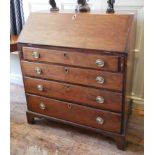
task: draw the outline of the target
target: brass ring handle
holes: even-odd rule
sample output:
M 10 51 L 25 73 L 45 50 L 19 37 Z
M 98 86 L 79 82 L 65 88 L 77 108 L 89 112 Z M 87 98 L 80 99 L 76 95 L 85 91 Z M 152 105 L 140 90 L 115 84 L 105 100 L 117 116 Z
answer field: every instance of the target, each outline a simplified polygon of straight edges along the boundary
M 96 78 L 96 82 L 99 84 L 103 84 L 105 81 L 103 77 L 101 76 L 97 76 Z
M 42 71 L 40 67 L 35 67 L 35 71 L 38 75 L 42 74 Z
M 96 65 L 99 67 L 104 67 L 104 63 L 105 64 L 103 60 L 99 59 L 96 60 Z
M 37 59 L 40 58 L 40 54 L 36 51 L 32 52 L 32 54 L 33 58 Z
M 41 110 L 45 110 L 46 108 L 46 107 L 44 103 L 40 103 L 39 105 Z
M 104 119 L 101 117 L 97 117 L 96 119 L 96 123 L 100 125 L 103 125 L 104 123 Z
M 43 85 L 37 85 L 37 89 L 40 91 L 43 91 L 44 90 Z
M 104 98 L 100 96 L 97 96 L 96 98 L 96 102 L 101 104 L 104 103 Z

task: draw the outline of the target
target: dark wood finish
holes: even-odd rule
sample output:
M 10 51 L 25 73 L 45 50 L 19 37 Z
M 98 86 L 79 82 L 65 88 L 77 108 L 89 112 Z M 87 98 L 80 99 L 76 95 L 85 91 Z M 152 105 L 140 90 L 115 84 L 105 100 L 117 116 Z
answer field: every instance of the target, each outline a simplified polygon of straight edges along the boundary
M 115 136 L 114 139 L 117 145 L 117 148 L 123 150 L 125 150 L 126 146 L 126 142 L 124 134 L 123 136 Z
M 14 52 L 17 51 L 17 43 L 18 35 L 11 35 L 10 38 L 10 52 Z
M 78 52 L 75 50 L 71 52 L 69 51 L 61 50 L 55 50 L 40 48 L 27 47 L 23 47 L 23 57 L 24 59 L 29 61 L 44 62 L 54 63 L 61 64 L 77 66 L 91 68 L 103 70 L 112 71 L 118 71 L 118 56 L 105 55 L 97 54 L 91 54 L 93 53 L 88 54 L 87 52 Z M 100 59 L 105 62 L 103 67 L 98 67 L 96 64 L 96 60 L 97 60 Z M 39 58 L 37 59 L 35 59 L 32 55 L 34 51 L 39 53 Z
M 61 83 L 52 81 L 49 81 L 31 78 L 24 78 L 25 88 L 26 93 L 36 94 L 39 95 L 68 101 L 73 102 L 80 104 L 91 106 L 96 108 L 109 110 L 117 112 L 121 112 L 122 110 L 122 97 L 121 93 L 119 93 L 108 91 L 91 88 L 83 87 L 75 85 L 65 83 Z M 104 98 L 104 103 L 97 103 L 96 101 L 96 97 L 99 96 L 100 96 Z M 37 85 L 42 85 L 44 89 L 42 90 L 44 91 L 40 91 L 37 89 Z
M 17 51 L 17 43 L 11 43 L 10 46 L 10 52 L 14 52 Z
M 35 123 L 34 118 L 32 115 L 28 115 L 28 113 L 26 113 L 27 118 L 27 122 L 30 124 L 34 124 Z
M 127 45 L 127 38 L 129 34 L 130 27 L 133 17 L 132 13 L 127 15 L 122 14 L 111 15 L 101 12 L 100 15 L 91 13 L 91 14 L 87 13 L 77 14 L 75 19 L 73 20 L 74 13 L 49 13 L 43 12 L 45 13 L 32 13 L 22 31 L 18 40 L 19 43 L 28 43 L 33 44 L 46 45 L 62 47 L 67 47 L 87 49 L 93 49 L 97 50 L 110 51 L 125 52 Z
M 64 123 L 96 131 L 113 138 L 116 142 L 118 148 L 123 150 L 125 147 L 125 140 L 127 123 L 129 115 L 129 104 L 132 101 L 128 98 L 131 92 L 131 80 L 133 61 L 134 33 L 132 24 L 133 22 L 133 15 L 122 14 L 106 15 L 103 13 L 91 13 L 77 14 L 73 19 L 74 13 L 48 13 L 33 13 L 29 18 L 18 40 L 19 45 L 21 64 L 28 106 L 27 116 L 27 120 L 30 124 L 34 123 L 34 118 L 45 118 Z M 104 59 L 105 64 L 105 68 L 98 68 L 95 63 L 96 59 Z M 100 104 L 95 101 L 97 95 L 105 98 L 105 104 Z M 98 116 L 100 117 L 96 120 L 101 123 L 103 117 L 109 122 L 105 121 L 105 125 L 96 125 L 94 118 Z M 99 85 L 96 81 L 96 76 L 100 76 L 104 78 L 105 82 Z M 32 52 L 38 51 L 41 57 L 34 59 L 32 57 Z M 37 85 L 44 86 L 39 88 L 41 91 L 37 90 Z M 38 67 L 36 73 L 36 67 Z
M 100 88 L 104 88 L 109 89 L 122 91 L 123 84 L 122 79 L 123 81 L 123 74 L 121 73 L 113 73 L 101 71 L 91 70 L 84 69 L 80 68 L 76 68 L 67 66 L 63 66 L 57 65 L 37 63 L 22 61 L 21 63 L 23 72 L 25 76 L 29 76 L 42 78 L 54 80 L 63 81 L 73 83 L 80 84 L 88 86 L 92 86 Z M 95 79 L 99 76 L 103 77 L 105 82 L 102 84 L 98 84 Z M 39 67 L 42 71 L 42 73 L 41 74 L 37 74 L 35 70 L 35 67 Z
M 86 125 L 92 127 L 118 133 L 120 132 L 121 121 L 121 115 L 119 114 L 108 112 L 90 108 L 83 106 L 78 105 L 70 103 L 58 101 L 58 100 L 47 99 L 42 97 L 34 96 L 36 97 L 28 95 L 27 98 L 28 108 L 29 110 L 34 112 L 39 113 L 53 117 L 66 120 L 69 121 L 74 122 L 78 124 Z M 103 118 L 104 122 L 103 124 L 99 124 L 96 122 L 96 118 L 99 117 Z M 39 104 L 41 103 L 45 104 L 45 108 L 46 107 L 44 110 L 40 109 L 40 108 Z

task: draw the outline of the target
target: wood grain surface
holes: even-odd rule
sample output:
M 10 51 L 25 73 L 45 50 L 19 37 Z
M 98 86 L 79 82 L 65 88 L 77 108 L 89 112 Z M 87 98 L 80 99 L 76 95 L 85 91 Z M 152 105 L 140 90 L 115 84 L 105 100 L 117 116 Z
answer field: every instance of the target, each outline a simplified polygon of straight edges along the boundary
M 92 86 L 100 88 L 104 88 L 114 90 L 122 91 L 123 85 L 123 74 L 121 73 L 115 73 L 100 71 L 94 70 L 90 70 L 79 68 L 75 68 L 73 67 L 56 65 L 40 63 L 36 63 L 24 61 L 21 62 L 21 63 L 23 74 L 24 76 L 28 76 L 42 78 L 60 81 L 68 82 L 76 84 L 79 84 L 87 86 Z M 101 77 L 104 79 L 104 83 L 102 84 L 97 83 L 96 79 L 99 75 Z M 41 70 L 41 74 L 37 74 L 35 70 L 36 67 L 39 67 Z
M 45 62 L 61 64 L 77 66 L 89 68 L 99 69 L 102 70 L 113 71 L 118 72 L 119 60 L 118 56 L 105 55 L 101 54 L 96 54 L 88 53 L 88 51 L 83 52 L 79 52 L 75 50 L 69 51 L 65 50 L 55 50 L 43 48 L 24 47 L 23 48 L 23 59 L 26 60 L 40 62 Z M 96 61 L 96 60 L 101 59 L 104 63 L 104 66 L 102 67 L 97 66 Z M 36 52 L 39 54 L 39 58 L 34 58 L 32 54 L 34 53 L 32 52 Z
M 26 43 L 42 45 L 46 45 L 64 47 L 69 47 L 87 49 L 94 49 L 98 50 L 111 51 L 124 52 L 126 51 L 128 34 L 130 30 L 133 16 L 132 14 L 128 15 L 118 14 L 114 15 L 100 14 L 101 15 L 95 14 L 91 14 L 87 13 L 77 14 L 69 13 L 32 13 L 28 19 L 18 39 L 18 43 Z
M 43 97 L 33 96 L 27 95 L 27 99 L 28 109 L 31 111 L 43 114 L 49 116 L 61 119 L 66 120 L 80 124 L 86 125 L 92 127 L 101 129 L 114 132 L 120 133 L 121 125 L 121 114 L 118 114 L 105 111 L 97 110 L 87 107 L 74 104 L 65 102 L 63 102 L 56 100 L 48 99 Z M 104 122 L 103 124 L 99 124 L 96 122 L 96 118 L 99 117 L 103 118 Z M 39 104 L 42 103 L 44 104 L 46 108 L 44 110 L 40 109 L 40 108 Z
M 26 93 L 29 93 L 36 94 L 57 99 L 62 100 L 73 102 L 80 104 L 85 105 L 92 107 L 96 107 L 95 108 L 108 110 L 116 112 L 122 112 L 122 95 L 123 94 L 114 92 L 102 90 L 91 88 L 84 87 L 70 84 L 62 83 L 51 81 L 44 80 L 32 78 L 24 78 L 25 88 Z M 104 98 L 104 103 L 97 103 L 96 101 L 96 97 L 99 96 L 100 96 Z M 43 91 L 36 90 L 38 85 L 42 85 L 43 87 Z

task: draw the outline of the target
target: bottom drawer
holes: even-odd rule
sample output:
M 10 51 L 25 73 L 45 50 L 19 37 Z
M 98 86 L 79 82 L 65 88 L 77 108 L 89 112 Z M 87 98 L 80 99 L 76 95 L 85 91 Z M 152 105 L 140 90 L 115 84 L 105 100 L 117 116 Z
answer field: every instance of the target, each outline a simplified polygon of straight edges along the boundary
M 64 102 L 56 100 L 50 99 L 44 97 L 40 97 L 35 95 L 28 95 L 27 93 L 27 99 L 28 109 L 31 111 L 45 115 L 61 119 L 65 120 L 79 124 L 88 126 L 108 131 L 120 133 L 121 127 L 121 114 L 100 110 L 95 109 L 84 106 L 73 104 L 68 102 Z

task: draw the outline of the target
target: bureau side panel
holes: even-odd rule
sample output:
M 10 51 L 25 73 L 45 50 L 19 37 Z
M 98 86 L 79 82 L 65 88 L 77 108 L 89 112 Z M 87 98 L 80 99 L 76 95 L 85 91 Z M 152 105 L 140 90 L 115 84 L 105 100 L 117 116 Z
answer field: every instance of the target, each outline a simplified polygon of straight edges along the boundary
M 132 88 L 133 74 L 134 58 L 135 39 L 135 18 L 133 18 L 132 24 L 129 35 L 128 40 L 127 46 L 126 49 L 128 52 L 127 56 L 125 58 L 125 73 L 124 80 L 125 78 L 124 85 L 124 104 L 125 102 L 123 109 L 124 109 L 124 113 L 123 128 L 123 133 L 127 134 L 126 133 L 126 128 L 129 116 L 131 112 L 131 108 L 132 108 L 131 106 L 132 102 L 131 98 Z

